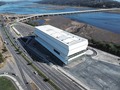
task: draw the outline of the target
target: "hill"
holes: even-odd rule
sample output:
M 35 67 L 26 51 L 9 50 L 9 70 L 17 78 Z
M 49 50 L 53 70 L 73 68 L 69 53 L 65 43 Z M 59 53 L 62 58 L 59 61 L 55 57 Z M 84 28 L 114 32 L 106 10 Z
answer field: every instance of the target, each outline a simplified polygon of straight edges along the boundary
M 47 4 L 60 5 L 64 5 L 77 6 L 85 6 L 92 7 L 101 8 L 102 7 L 107 8 L 116 7 L 120 7 L 120 2 L 119 2 L 112 0 L 41 0 L 43 1 L 39 1 L 36 3 Z

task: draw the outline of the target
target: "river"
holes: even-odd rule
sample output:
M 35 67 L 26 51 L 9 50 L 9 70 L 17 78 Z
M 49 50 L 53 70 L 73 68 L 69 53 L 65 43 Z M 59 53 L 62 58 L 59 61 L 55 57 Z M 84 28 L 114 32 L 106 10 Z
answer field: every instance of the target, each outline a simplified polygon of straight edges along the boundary
M 32 2 L 20 2 L 18 3 L 9 3 L 2 6 L 0 6 L 0 13 L 8 13 L 23 14 L 33 14 L 48 13 L 62 12 L 71 11 L 75 11 L 88 9 L 90 8 L 81 8 L 73 7 L 75 8 L 71 7 L 61 7 L 49 5 L 40 5 L 36 3 Z M 65 16 L 65 17 L 73 19 L 78 21 L 87 23 L 91 25 L 96 26 L 100 28 L 102 28 L 113 32 L 118 33 L 120 34 L 120 14 L 110 13 L 96 12 L 98 13 L 86 13 L 82 14 L 70 15 Z

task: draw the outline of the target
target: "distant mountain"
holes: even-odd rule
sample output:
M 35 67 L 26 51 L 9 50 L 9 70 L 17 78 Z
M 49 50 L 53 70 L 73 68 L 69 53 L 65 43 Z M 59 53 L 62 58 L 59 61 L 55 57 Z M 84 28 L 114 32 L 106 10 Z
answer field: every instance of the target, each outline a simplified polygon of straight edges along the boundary
M 113 7 L 120 7 L 120 2 L 119 2 L 112 0 L 41 0 L 43 1 L 39 1 L 38 3 L 47 4 L 62 5 L 66 5 L 75 6 L 84 6 L 95 7 L 99 7 L 97 8 L 102 7 L 108 7 L 106 8 Z
M 104 2 L 93 4 L 92 7 L 105 8 L 116 8 L 114 7 L 119 8 L 120 8 L 120 2 L 114 1 L 110 1 L 108 2 Z

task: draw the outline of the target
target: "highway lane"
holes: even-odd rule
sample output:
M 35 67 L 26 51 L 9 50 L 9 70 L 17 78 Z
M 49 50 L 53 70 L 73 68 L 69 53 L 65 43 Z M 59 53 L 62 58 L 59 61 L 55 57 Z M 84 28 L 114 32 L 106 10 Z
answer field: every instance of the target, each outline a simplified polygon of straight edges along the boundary
M 34 71 L 33 68 L 29 66 L 28 68 L 28 66 L 26 61 L 25 61 L 21 55 L 16 54 L 16 51 L 15 50 L 13 46 L 12 48 L 9 44 L 8 46 L 9 50 L 13 53 L 12 54 L 14 57 L 19 67 L 21 67 L 31 78 L 37 85 L 40 89 L 41 87 L 41 90 L 53 90 L 53 87 L 51 86 L 47 83 L 42 80 L 44 79 L 39 76 L 34 75 L 33 72 Z M 10 44 L 9 40 L 7 39 L 6 41 Z M 26 80 L 23 81 L 28 82 Z M 26 78 L 24 77 L 23 77 L 24 79 Z M 29 88 L 28 90 L 30 90 Z M 11 37 L 12 39 L 12 36 Z M 5 38 L 6 38 L 6 37 L 5 36 Z M 13 41 L 14 41 L 14 40 L 13 39 Z M 22 70 L 21 71 L 22 73 Z M 22 76 L 23 76 L 23 75 L 22 74 Z
M 34 66 L 35 65 L 43 72 L 51 79 L 62 89 L 60 90 L 75 90 L 73 89 L 78 90 L 82 89 L 80 88 L 74 83 L 73 82 L 73 81 L 67 78 L 62 74 L 58 72 L 58 71 L 46 64 L 38 62 L 32 61 L 30 62 L 33 62 Z M 36 52 L 36 53 L 39 59 L 39 54 L 38 56 L 37 50 L 36 49 L 32 48 L 35 50 L 36 50 L 36 51 L 33 52 L 34 54 Z M 44 55 L 41 57 L 45 57 L 45 55 Z M 42 55 L 41 53 L 40 57 L 41 55 Z M 30 58 L 29 60 L 31 60 Z
M 29 84 L 26 85 L 25 83 L 27 82 L 26 78 L 24 74 L 20 65 L 18 61 L 17 63 L 18 57 L 14 54 L 12 54 L 14 58 L 16 61 L 16 62 L 21 74 L 24 81 L 24 87 L 25 85 L 24 90 L 25 88 L 28 90 L 32 90 Z M 26 86 L 27 86 L 28 87 L 26 87 Z
M 31 78 L 37 85 L 38 86 L 40 86 L 38 87 L 42 89 L 40 90 L 50 90 L 55 89 L 51 86 L 50 85 L 50 84 L 46 82 L 43 81 L 43 78 L 38 75 L 37 75 L 33 73 L 34 71 L 32 67 L 28 65 L 28 66 L 25 67 L 26 63 L 23 63 L 25 62 L 21 60 L 20 62 L 24 64 L 22 64 L 23 70 L 27 73 L 28 73 Z M 28 72 L 28 70 L 29 70 L 29 71 Z
M 30 67 L 26 69 L 26 67 L 25 66 L 27 66 L 27 62 L 25 60 L 24 61 L 22 57 L 20 57 L 21 56 L 16 54 L 16 52 L 14 50 L 9 50 L 12 51 L 12 53 L 15 59 L 16 59 L 16 62 L 17 62 L 18 66 L 22 67 L 23 70 L 25 70 L 26 72 L 33 79 L 34 82 L 36 82 L 38 84 L 39 88 L 42 88 L 42 90 L 44 89 L 46 89 L 46 90 L 50 90 L 50 89 L 45 88 L 45 85 L 42 84 L 40 84 L 40 82 L 39 81 L 43 81 L 42 79 L 41 80 L 39 80 L 39 78 L 36 79 L 34 76 L 34 75 L 32 75 L 34 70 L 32 70 L 32 68 L 30 69 Z M 13 36 L 10 35 L 10 37 L 14 41 L 13 39 Z M 22 62 L 21 64 L 19 64 L 23 60 L 24 62 Z M 11 46 L 8 48 L 11 49 Z M 28 71 L 31 71 L 31 72 L 28 72 Z M 25 80 L 25 82 L 28 82 Z M 25 78 L 25 77 L 22 77 Z M 10 34 L 10 33 L 8 32 Z M 18 59 L 20 59 L 18 60 Z M 25 62 L 25 64 L 24 63 Z M 21 66 L 21 65 L 23 65 Z M 21 71 L 22 72 L 22 70 Z M 43 83 L 45 83 L 43 82 Z M 8 41 L 7 41 L 8 42 Z M 9 42 L 10 43 L 10 42 Z M 13 48 L 14 49 L 14 48 Z M 32 71 L 31 70 L 32 70 Z M 22 75 L 23 76 L 23 75 Z M 43 87 L 44 86 L 44 87 Z M 29 90 L 29 89 L 28 90 Z
M 43 78 L 39 77 L 41 76 L 36 75 L 32 72 L 34 72 L 34 70 L 31 66 L 27 65 L 27 62 L 25 60 L 24 61 L 20 55 L 17 55 L 18 61 L 16 58 L 16 60 L 20 65 L 22 68 L 30 77 L 37 85 L 37 87 L 38 85 L 41 90 L 52 90 L 53 89 L 47 82 L 46 84 L 43 80 Z M 51 88 L 52 88 L 52 89 L 51 89 Z
M 15 53 L 14 51 L 13 56 L 16 57 L 16 62 L 21 66 L 19 67 L 23 67 L 21 68 L 29 75 L 27 76 L 31 76 L 30 77 L 37 85 L 41 90 L 52 90 L 51 87 L 52 88 L 47 82 L 47 84 L 42 80 L 44 79 L 40 77 L 35 75 L 33 72 L 34 72 L 34 69 L 32 67 L 28 66 L 26 61 L 20 56 L 22 55 L 17 54 L 19 55 L 15 54 Z M 25 84 L 28 85 L 30 84 Z M 27 81 L 26 80 L 26 82 L 27 82 Z M 51 88 L 49 88 L 49 87 L 50 87 Z M 29 89 L 28 88 L 28 90 L 29 90 Z
M 67 78 L 62 74 L 57 71 L 53 68 L 51 68 L 45 64 L 44 63 L 34 62 L 33 63 L 40 69 L 50 78 L 56 83 L 57 83 L 57 84 L 61 89 L 62 90 L 81 90 L 81 88 L 80 88 L 74 83 L 73 82 L 73 81 Z M 46 68 L 45 69 L 45 67 L 46 67 Z
M 10 38 L 14 41 L 14 44 L 18 46 L 25 55 L 29 56 L 28 52 L 26 51 L 18 40 L 19 36 L 17 35 L 16 34 L 13 30 L 9 24 L 7 24 L 6 27 L 8 31 L 6 31 L 10 34 Z
M 11 50 L 8 48 L 12 46 L 11 45 L 9 41 L 6 37 L 6 35 L 3 31 L 3 28 L 0 27 L 0 28 L 2 34 L 3 40 L 7 42 L 8 43 L 10 44 L 8 45 L 6 45 L 9 50 Z M 24 83 L 22 82 L 21 81 L 22 87 L 26 87 Z M 12 50 L 12 52 L 13 52 L 13 51 Z M 23 79 L 23 81 L 24 81 L 24 80 Z M 28 90 L 28 89 L 27 88 L 27 90 Z
M 12 47 L 9 40 L 5 37 L 7 37 L 5 33 L 6 32 L 4 32 L 2 27 L 0 27 L 1 32 L 2 34 L 3 40 L 7 42 L 9 44 L 7 45 L 6 45 L 10 52 L 14 52 L 15 49 L 12 49 Z M 20 69 L 19 65 L 17 65 L 20 71 L 22 78 L 24 82 L 21 82 L 22 86 L 25 90 L 29 90 L 24 88 L 27 86 L 25 84 L 26 79 L 24 77 L 23 73 L 21 71 L 21 67 Z M 31 90 L 28 86 L 27 88 L 29 88 Z M 12 55 L 13 55 L 13 54 L 12 53 Z M 15 57 L 15 59 L 16 59 L 16 58 Z

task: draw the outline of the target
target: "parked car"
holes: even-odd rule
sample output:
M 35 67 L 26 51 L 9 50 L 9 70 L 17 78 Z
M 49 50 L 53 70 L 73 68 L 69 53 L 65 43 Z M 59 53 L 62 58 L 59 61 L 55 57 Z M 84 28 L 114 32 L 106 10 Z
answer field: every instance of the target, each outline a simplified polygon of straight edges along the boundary
M 32 72 L 36 75 L 38 75 L 37 71 Z

